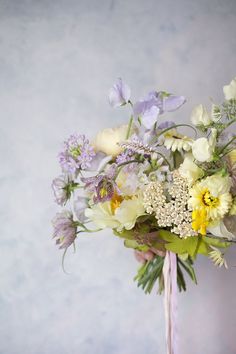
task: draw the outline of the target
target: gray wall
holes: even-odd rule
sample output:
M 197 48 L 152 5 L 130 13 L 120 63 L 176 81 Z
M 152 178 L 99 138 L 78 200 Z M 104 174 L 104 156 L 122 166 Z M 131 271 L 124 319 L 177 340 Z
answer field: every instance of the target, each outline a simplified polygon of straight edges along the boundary
M 192 108 L 197 103 L 208 103 L 210 96 L 216 100 L 222 100 L 222 87 L 236 75 L 236 0 L 205 0 L 192 1 L 150 0 L 124 1 L 120 0 L 66 1 L 0 0 L 0 68 L 1 170 L 0 197 L 1 212 L 0 265 L 0 354 L 163 354 L 165 350 L 162 298 L 155 295 L 145 296 L 132 280 L 137 267 L 131 251 L 123 248 L 122 242 L 107 231 L 93 236 L 83 236 L 77 241 L 77 253 L 69 252 L 65 265 L 71 275 L 65 275 L 61 268 L 61 252 L 53 245 L 50 221 L 57 209 L 50 188 L 51 179 L 60 173 L 56 157 L 64 138 L 74 131 L 83 132 L 91 136 L 100 128 L 117 125 L 127 119 L 126 110 L 112 110 L 107 103 L 107 91 L 117 77 L 123 77 L 132 87 L 133 97 L 138 98 L 152 88 L 167 90 L 187 96 L 188 102 L 183 109 L 170 117 L 187 121 Z M 187 293 L 179 296 L 180 354 L 236 354 L 235 334 L 236 330 L 236 269 L 235 248 L 229 252 L 228 262 L 231 267 L 228 271 L 215 269 L 207 259 L 199 258 L 196 266 L 199 282 L 197 287 L 189 284 Z

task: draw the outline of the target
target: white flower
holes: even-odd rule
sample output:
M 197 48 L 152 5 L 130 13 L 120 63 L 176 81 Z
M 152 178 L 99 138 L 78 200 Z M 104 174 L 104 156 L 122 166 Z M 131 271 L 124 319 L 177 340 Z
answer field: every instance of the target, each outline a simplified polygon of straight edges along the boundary
M 99 152 L 103 152 L 108 155 L 117 156 L 122 151 L 122 147 L 118 144 L 125 141 L 128 128 L 128 126 L 127 125 L 123 125 L 116 128 L 108 128 L 101 131 L 97 134 L 92 144 L 93 145 L 96 152 L 101 151 Z
M 85 211 L 85 215 L 96 224 L 99 228 L 109 228 L 116 229 L 120 231 L 125 228 L 125 229 L 129 230 L 133 228 L 135 224 L 137 218 L 145 213 L 141 196 L 124 197 L 116 195 L 109 201 L 103 203 L 99 203 L 92 206 Z
M 174 129 L 170 129 L 164 136 L 164 146 L 169 150 L 176 151 L 176 150 L 180 151 L 184 150 L 187 151 L 191 150 L 191 148 L 193 141 L 192 139 L 179 133 Z
M 203 137 L 196 140 L 194 142 L 192 146 L 192 153 L 195 159 L 200 162 L 207 162 L 212 161 L 216 143 L 216 139 L 217 131 L 216 129 L 212 129 L 211 136 L 209 140 L 207 138 Z
M 205 210 L 207 214 L 209 220 L 218 220 L 223 218 L 229 211 L 231 207 L 232 203 L 232 197 L 230 193 L 231 181 L 229 177 L 223 177 L 219 175 L 212 175 L 196 183 L 192 187 L 189 192 L 190 196 L 188 203 L 189 207 L 195 210 Z
M 224 220 L 221 220 L 216 222 L 210 223 L 211 224 L 207 227 L 207 231 L 211 233 L 214 236 L 222 238 L 226 238 L 230 240 L 234 239 L 235 237 L 232 233 L 228 231 L 223 221 Z
M 204 174 L 203 170 L 196 165 L 193 161 L 193 155 L 190 153 L 186 155 L 182 164 L 180 165 L 179 170 L 180 175 L 188 181 L 189 185 L 192 185 L 195 181 L 204 176 Z
M 211 122 L 212 121 L 205 107 L 201 104 L 198 104 L 193 110 L 191 116 L 191 120 L 193 124 L 197 126 L 199 125 L 208 126 Z
M 236 76 L 230 83 L 229 85 L 225 85 L 223 88 L 223 90 L 225 97 L 226 100 L 235 99 L 236 99 Z

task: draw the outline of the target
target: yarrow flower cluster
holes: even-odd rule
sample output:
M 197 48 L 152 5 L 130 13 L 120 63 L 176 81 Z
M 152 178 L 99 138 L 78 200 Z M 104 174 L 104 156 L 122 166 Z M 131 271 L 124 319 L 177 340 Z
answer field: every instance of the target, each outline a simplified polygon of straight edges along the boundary
M 183 177 L 182 178 L 176 170 L 173 174 L 173 181 L 170 185 L 165 188 L 165 184 L 158 181 L 152 182 L 148 185 L 144 191 L 144 206 L 148 214 L 154 214 L 157 220 L 158 226 L 162 228 L 170 228 L 170 231 L 184 238 L 192 236 L 196 236 L 198 234 L 192 229 L 191 222 L 192 224 L 191 210 L 189 210 L 187 205 L 189 197 L 189 190 L 187 182 Z

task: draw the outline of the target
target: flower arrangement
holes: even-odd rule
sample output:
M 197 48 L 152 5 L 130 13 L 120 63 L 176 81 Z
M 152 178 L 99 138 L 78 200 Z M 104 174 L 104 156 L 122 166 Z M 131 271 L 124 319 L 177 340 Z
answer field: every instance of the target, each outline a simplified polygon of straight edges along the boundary
M 229 128 L 236 120 L 236 78 L 223 88 L 225 99 L 222 104 L 212 103 L 210 114 L 202 104 L 194 108 L 191 115 L 191 125 L 163 119 L 166 115 L 180 108 L 186 101 L 185 97 L 171 94 L 163 91 L 150 93 L 145 97 L 135 103 L 131 103 L 131 89 L 120 78 L 109 91 L 109 101 L 112 107 L 120 107 L 130 104 L 131 114 L 128 124 L 103 130 L 90 142 L 84 135 L 73 134 L 65 141 L 63 150 L 58 156 L 63 174 L 53 180 L 52 186 L 57 204 L 63 207 L 71 200 L 71 208 L 57 213 L 53 221 L 54 232 L 53 236 L 65 255 L 69 246 L 73 245 L 80 234 L 94 232 L 109 228 L 113 231 L 114 235 L 123 239 L 125 247 L 135 249 L 136 259 L 142 263 L 135 278 L 136 282 L 146 293 L 150 293 L 156 283 L 160 294 L 164 291 L 167 326 L 167 343 L 168 353 L 174 353 L 175 337 L 173 322 L 175 318 L 176 298 L 176 289 L 186 291 L 185 272 L 197 284 L 196 277 L 193 266 L 198 254 L 206 256 L 213 261 L 216 266 L 227 266 L 223 253 L 235 242 L 236 230 L 236 134 L 231 134 Z M 181 132 L 182 128 L 192 133 L 187 136 Z

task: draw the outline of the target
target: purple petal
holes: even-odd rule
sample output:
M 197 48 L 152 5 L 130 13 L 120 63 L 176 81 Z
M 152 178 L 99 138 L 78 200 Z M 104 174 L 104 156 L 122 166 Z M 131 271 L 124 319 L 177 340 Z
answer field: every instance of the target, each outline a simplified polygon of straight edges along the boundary
M 163 103 L 163 110 L 169 112 L 174 111 L 180 107 L 186 102 L 186 98 L 183 96 L 177 96 L 171 95 L 171 96 L 164 98 Z
M 155 123 L 157 122 L 157 118 L 159 114 L 160 110 L 158 107 L 154 106 L 153 106 L 148 110 L 146 110 L 141 119 L 142 124 L 143 124 L 146 129 L 152 129 Z
M 109 102 L 112 107 L 117 107 L 121 106 L 125 104 L 129 101 L 131 95 L 131 91 L 128 85 L 122 81 L 123 80 L 119 78 L 117 81 L 109 91 Z
M 175 125 L 175 122 L 171 121 L 165 121 L 161 123 L 158 127 L 158 129 L 165 129 L 170 128 Z

